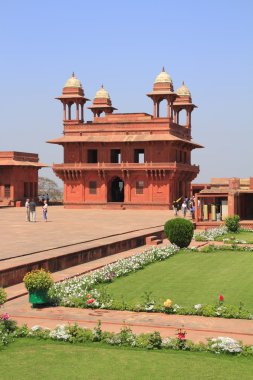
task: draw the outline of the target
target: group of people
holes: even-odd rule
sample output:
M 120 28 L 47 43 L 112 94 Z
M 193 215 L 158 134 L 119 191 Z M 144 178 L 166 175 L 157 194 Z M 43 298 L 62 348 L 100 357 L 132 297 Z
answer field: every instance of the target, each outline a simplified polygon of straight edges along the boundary
M 30 199 L 26 199 L 25 207 L 26 209 L 26 221 L 29 222 L 36 222 L 36 206 L 37 206 L 35 201 L 32 197 L 31 201 Z M 46 199 L 44 199 L 42 209 L 43 215 L 43 219 L 46 223 L 47 222 L 47 218 L 48 204 Z
M 178 213 L 181 209 L 182 214 L 185 219 L 187 212 L 188 211 L 189 211 L 193 220 L 195 217 L 195 200 L 194 196 L 193 196 L 189 198 L 187 196 L 185 197 L 181 197 L 173 202 L 173 208 L 175 217 L 176 216 L 178 216 Z

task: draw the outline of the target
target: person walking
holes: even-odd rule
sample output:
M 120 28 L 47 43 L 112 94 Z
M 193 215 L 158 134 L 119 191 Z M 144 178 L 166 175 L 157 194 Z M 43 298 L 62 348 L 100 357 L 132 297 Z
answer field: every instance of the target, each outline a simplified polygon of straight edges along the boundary
M 36 204 L 33 198 L 29 204 L 30 217 L 30 221 L 32 222 L 36 222 Z
M 29 222 L 30 222 L 30 210 L 29 206 L 30 200 L 28 199 L 27 198 L 25 203 L 26 213 L 26 221 Z
M 48 205 L 46 200 L 45 199 L 44 204 L 42 208 L 43 212 L 43 218 L 46 223 L 47 221 L 47 217 Z
M 176 200 L 175 202 L 174 200 L 173 205 L 174 216 L 177 216 L 178 214 L 178 204 Z
M 186 216 L 187 208 L 187 204 L 186 201 L 184 201 L 181 208 L 184 219 Z

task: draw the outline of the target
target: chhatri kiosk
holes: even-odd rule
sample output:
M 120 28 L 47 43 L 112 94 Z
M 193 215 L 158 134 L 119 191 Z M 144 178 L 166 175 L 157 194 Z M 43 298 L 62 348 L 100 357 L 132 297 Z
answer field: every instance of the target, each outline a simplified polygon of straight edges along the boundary
M 90 207 L 105 208 L 134 208 L 145 209 L 154 208 L 158 209 L 170 208 L 173 201 L 178 198 L 190 194 L 191 181 L 199 174 L 199 166 L 191 164 L 191 150 L 203 147 L 191 140 L 191 114 L 196 106 L 192 102 L 191 93 L 184 84 L 174 93 L 172 78 L 164 70 L 156 77 L 152 91 L 146 95 L 153 101 L 153 115 L 145 113 L 116 113 L 109 95 L 103 86 L 98 90 L 92 103 L 89 107 L 94 116 L 92 121 L 84 122 L 84 107 L 87 101 L 81 83 L 74 74 L 68 79 L 61 94 L 58 98 L 63 105 L 63 136 L 47 142 L 62 145 L 64 149 L 64 162 L 60 164 L 54 164 L 53 169 L 57 176 L 64 181 L 64 206 L 70 208 L 86 208 Z M 162 101 L 166 102 L 166 117 L 160 117 L 160 105 Z M 180 125 L 180 116 L 184 111 L 186 118 L 184 125 Z

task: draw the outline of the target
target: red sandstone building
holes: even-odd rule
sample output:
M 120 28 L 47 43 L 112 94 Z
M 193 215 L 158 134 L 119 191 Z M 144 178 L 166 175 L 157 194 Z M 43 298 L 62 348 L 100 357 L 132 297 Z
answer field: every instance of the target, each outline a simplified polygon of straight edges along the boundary
M 5 152 L 0 152 L 0 205 L 13 205 L 22 203 L 27 198 L 37 197 L 38 191 L 38 170 L 43 167 L 47 167 L 48 166 L 39 162 L 38 154 L 9 151 Z
M 64 149 L 64 164 L 53 164 L 53 170 L 64 182 L 64 201 L 65 207 L 79 208 L 92 207 L 112 207 L 116 205 L 125 208 L 169 208 L 174 200 L 183 195 L 189 195 L 191 182 L 199 172 L 199 166 L 191 164 L 191 150 L 202 147 L 191 140 L 191 114 L 196 106 L 192 102 L 191 95 L 188 89 L 184 84 L 174 93 L 172 78 L 164 70 L 156 77 L 152 91 L 146 95 L 153 101 L 153 115 L 145 113 L 113 113 L 116 109 L 112 104 L 109 94 L 102 86 L 96 94 L 92 104 L 89 108 L 94 116 L 93 120 L 84 122 L 84 105 L 89 100 L 85 97 L 81 82 L 73 75 L 66 83 L 63 89 L 62 95 L 57 98 L 62 102 L 64 111 L 63 118 L 64 131 L 62 137 L 47 142 L 62 145 Z M 162 101 L 166 101 L 166 117 L 160 117 L 160 105 Z M 180 124 L 180 116 L 183 112 L 187 115 L 185 125 Z
M 214 225 L 216 221 L 220 225 L 220 221 L 224 221 L 227 216 L 238 214 L 240 217 L 242 225 L 252 228 L 253 212 L 253 177 L 241 179 L 239 178 L 212 178 L 210 184 L 192 184 L 192 192 L 195 196 L 195 203 L 198 205 L 196 215 L 196 220 L 198 228 L 200 228 L 202 224 L 208 226 L 208 222 Z

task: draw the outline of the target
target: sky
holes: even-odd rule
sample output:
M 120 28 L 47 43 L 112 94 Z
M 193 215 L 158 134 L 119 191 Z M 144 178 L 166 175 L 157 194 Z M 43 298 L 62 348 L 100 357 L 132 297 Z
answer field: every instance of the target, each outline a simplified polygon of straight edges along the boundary
M 152 88 L 155 77 L 161 72 L 163 65 L 172 79 L 176 90 L 184 80 L 191 92 L 193 101 L 198 107 L 192 114 L 192 139 L 206 148 L 193 150 L 192 163 L 200 165 L 200 173 L 194 182 L 202 183 L 209 182 L 212 177 L 238 177 L 245 178 L 253 176 L 253 101 L 253 0 L 247 0 L 200 0 L 182 1 L 160 0 L 96 1 L 76 0 L 72 2 L 64 0 L 44 1 L 1 1 L 0 26 L 0 93 L 1 127 L 0 150 L 12 150 L 39 153 L 40 161 L 49 165 L 63 162 L 63 148 L 45 141 L 62 136 L 62 105 L 54 98 L 60 95 L 64 84 L 74 71 L 82 83 L 86 97 L 92 100 L 102 83 L 110 95 L 113 105 L 121 112 L 153 112 L 152 102 L 146 95 Z M 57 180 L 51 169 L 42 169 L 39 174 Z M 90 110 L 85 111 L 85 120 L 93 120 Z

